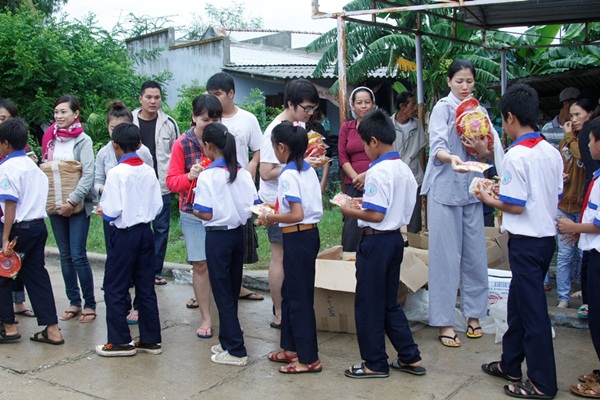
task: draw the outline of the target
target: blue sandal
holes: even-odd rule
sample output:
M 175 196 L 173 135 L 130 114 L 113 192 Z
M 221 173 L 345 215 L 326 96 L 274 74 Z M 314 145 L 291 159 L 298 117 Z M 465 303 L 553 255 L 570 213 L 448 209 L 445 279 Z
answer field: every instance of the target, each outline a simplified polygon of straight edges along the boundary
M 588 306 L 587 304 L 583 304 L 583 305 L 579 307 L 578 312 L 578 317 L 581 319 L 587 320 L 588 318 Z

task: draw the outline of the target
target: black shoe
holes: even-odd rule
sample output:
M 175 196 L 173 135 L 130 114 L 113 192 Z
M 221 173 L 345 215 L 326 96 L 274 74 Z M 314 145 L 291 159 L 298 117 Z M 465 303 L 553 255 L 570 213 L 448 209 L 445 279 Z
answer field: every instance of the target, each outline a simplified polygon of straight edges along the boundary
M 161 344 L 155 343 L 144 343 L 139 340 L 141 339 L 137 339 L 134 343 L 135 345 L 135 349 L 139 352 L 144 352 L 150 354 L 157 355 L 162 353 L 162 349 Z

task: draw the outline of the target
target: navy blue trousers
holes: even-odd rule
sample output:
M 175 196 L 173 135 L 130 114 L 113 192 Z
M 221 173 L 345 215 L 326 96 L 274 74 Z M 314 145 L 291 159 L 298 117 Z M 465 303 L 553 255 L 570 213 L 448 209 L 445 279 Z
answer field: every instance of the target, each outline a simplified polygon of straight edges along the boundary
M 55 301 L 49 274 L 45 267 L 45 260 L 44 251 L 48 233 L 45 222 L 41 219 L 35 222 L 29 222 L 28 228 L 13 227 L 9 236 L 11 241 L 15 236 L 19 236 L 14 251 L 25 254 L 19 274 L 26 289 L 39 326 L 50 325 L 58 323 Z M 0 277 L 0 322 L 10 324 L 15 323 L 15 320 L 12 297 L 13 279 Z M 4 229 L 4 224 L 0 223 L 0 232 Z
M 385 342 L 386 333 L 397 352 L 399 360 L 405 364 L 411 364 L 421 360 L 417 344 L 413 340 L 408 321 L 402 308 L 399 304 L 397 299 L 399 286 L 400 268 L 403 257 L 404 242 L 402 236 L 398 233 L 389 233 L 363 236 L 359 243 L 356 262 L 356 272 L 355 317 L 357 336 L 361 357 L 369 369 L 376 372 L 389 372 Z
M 587 255 L 588 261 L 588 277 L 587 281 L 588 287 L 588 308 L 589 306 L 588 315 L 589 328 L 592 340 L 598 358 L 600 361 L 600 276 L 600 253 L 594 250 L 584 252 L 584 256 Z
M 557 382 L 555 360 L 551 332 L 551 324 L 548 312 L 545 292 L 543 286 L 543 281 L 548 269 L 556 246 L 554 237 L 537 238 L 520 236 L 516 238 L 510 238 L 508 243 L 510 264 L 512 273 L 512 277 L 509 291 L 507 317 L 508 329 L 502 338 L 503 351 L 501 362 L 501 369 L 508 375 L 515 377 L 522 377 L 521 366 L 522 362 L 526 360 L 528 377 L 542 394 L 554 396 L 557 392 Z
M 319 232 L 316 228 L 309 230 L 283 234 L 283 244 L 284 256 L 283 260 L 284 274 L 284 280 L 282 286 L 282 314 L 280 346 L 284 350 L 297 352 L 299 363 L 310 364 L 318 360 L 318 350 L 314 304 L 315 261 L 320 247 L 320 239 Z
M 115 229 L 110 239 L 111 246 L 107 256 L 103 286 L 106 306 L 106 318 L 109 343 L 118 344 L 128 343 L 132 340 L 126 318 L 130 307 L 129 296 L 130 281 L 134 283 L 136 297 L 139 304 L 139 324 L 140 340 L 145 343 L 161 343 L 161 338 L 159 314 L 154 284 L 154 270 L 155 264 L 154 239 L 150 224 L 139 224 L 127 229 Z
M 206 250 L 206 260 L 209 271 L 209 278 L 213 295 L 218 311 L 220 324 L 219 331 L 219 340 L 222 347 L 235 357 L 243 357 L 247 355 L 243 337 L 238 317 L 238 299 L 242 281 L 244 250 L 244 239 L 242 226 L 235 229 L 219 231 L 207 231 L 205 240 Z

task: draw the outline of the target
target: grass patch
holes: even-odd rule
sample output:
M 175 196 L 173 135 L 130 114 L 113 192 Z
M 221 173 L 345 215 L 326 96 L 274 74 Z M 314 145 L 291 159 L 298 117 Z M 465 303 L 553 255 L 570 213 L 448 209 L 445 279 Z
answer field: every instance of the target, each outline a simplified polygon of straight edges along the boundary
M 321 250 L 322 250 L 341 243 L 341 226 L 342 216 L 338 207 L 334 206 L 329 203 L 329 196 L 325 195 L 324 200 L 325 205 L 323 217 L 319 225 L 321 241 Z M 175 263 L 186 264 L 186 246 L 182 231 L 179 222 L 179 212 L 172 211 L 167 252 L 165 261 Z M 104 239 L 103 226 L 102 219 L 98 216 L 92 214 L 87 242 L 87 251 L 97 253 L 106 254 Z M 246 266 L 250 269 L 267 269 L 270 261 L 270 244 L 268 241 L 267 232 L 264 227 L 258 227 L 257 232 L 259 243 L 258 253 L 260 258 L 257 263 Z M 56 247 L 56 242 L 51 228 L 49 219 L 46 219 L 49 234 L 47 242 L 47 246 Z

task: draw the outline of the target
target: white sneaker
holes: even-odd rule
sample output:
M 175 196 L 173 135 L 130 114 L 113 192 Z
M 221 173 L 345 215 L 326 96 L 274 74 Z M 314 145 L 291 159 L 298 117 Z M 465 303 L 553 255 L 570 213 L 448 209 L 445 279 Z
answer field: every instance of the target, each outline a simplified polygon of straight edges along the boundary
M 567 301 L 560 301 L 557 306 L 557 308 L 568 308 L 569 306 L 569 302 Z
M 213 354 L 217 354 L 223 352 L 224 350 L 221 345 L 220 343 L 211 347 L 211 351 Z
M 217 354 L 213 354 L 211 357 L 211 361 L 215 363 L 220 364 L 238 366 L 246 366 L 248 363 L 248 356 L 240 357 L 236 357 L 229 354 L 228 351 L 224 351 Z

